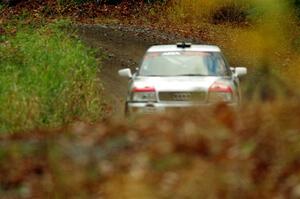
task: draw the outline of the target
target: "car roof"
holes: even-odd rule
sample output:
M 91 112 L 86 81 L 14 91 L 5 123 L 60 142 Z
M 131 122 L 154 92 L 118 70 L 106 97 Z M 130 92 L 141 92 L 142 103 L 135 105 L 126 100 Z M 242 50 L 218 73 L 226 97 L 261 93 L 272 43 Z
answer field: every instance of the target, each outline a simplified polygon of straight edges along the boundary
M 183 51 L 193 51 L 210 52 L 219 52 L 221 51 L 219 47 L 214 45 L 197 45 L 193 44 L 189 47 L 181 48 L 182 47 L 177 47 L 177 45 L 155 45 L 151 47 L 146 51 L 148 52 L 166 52 Z

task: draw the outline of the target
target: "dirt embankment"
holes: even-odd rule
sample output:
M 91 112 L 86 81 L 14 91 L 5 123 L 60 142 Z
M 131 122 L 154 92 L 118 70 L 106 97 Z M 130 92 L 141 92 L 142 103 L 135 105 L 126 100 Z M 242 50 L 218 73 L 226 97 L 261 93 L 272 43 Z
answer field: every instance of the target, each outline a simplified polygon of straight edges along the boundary
M 175 43 L 179 41 L 188 41 L 200 43 L 200 40 L 189 38 L 185 38 L 175 34 L 176 33 L 165 33 L 148 29 L 143 29 L 135 27 L 129 27 L 113 25 L 85 25 L 81 24 L 76 26 L 80 37 L 87 45 L 93 48 L 100 49 L 104 54 L 101 73 L 101 78 L 103 82 L 106 100 L 111 106 L 113 114 L 123 113 L 125 96 L 127 91 L 127 79 L 119 77 L 117 73 L 119 69 L 128 67 L 135 71 L 136 67 L 138 67 L 141 60 L 147 48 L 155 44 L 166 44 Z

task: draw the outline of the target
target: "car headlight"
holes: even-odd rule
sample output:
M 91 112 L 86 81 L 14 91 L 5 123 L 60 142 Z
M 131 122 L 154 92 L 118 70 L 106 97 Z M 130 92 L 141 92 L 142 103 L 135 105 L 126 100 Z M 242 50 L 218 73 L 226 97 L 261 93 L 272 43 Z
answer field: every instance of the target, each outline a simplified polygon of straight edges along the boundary
M 135 87 L 132 91 L 132 101 L 141 102 L 152 102 L 157 101 L 157 98 L 155 89 L 153 87 L 137 88 Z

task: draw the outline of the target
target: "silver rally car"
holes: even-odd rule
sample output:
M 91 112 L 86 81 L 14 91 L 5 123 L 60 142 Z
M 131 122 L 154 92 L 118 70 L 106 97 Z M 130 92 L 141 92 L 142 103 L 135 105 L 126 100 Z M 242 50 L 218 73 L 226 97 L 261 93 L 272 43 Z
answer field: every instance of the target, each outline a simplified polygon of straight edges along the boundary
M 126 113 L 140 113 L 159 112 L 164 111 L 170 108 L 182 107 L 205 106 L 214 104 L 218 102 L 224 102 L 234 106 L 240 103 L 241 98 L 239 76 L 247 74 L 247 69 L 243 67 L 230 67 L 223 55 L 219 47 L 211 45 L 197 45 L 186 43 L 179 43 L 176 45 L 156 45 L 149 48 L 145 55 L 141 65 L 133 75 L 129 68 L 119 70 L 119 75 L 124 76 L 129 78 L 128 93 L 125 108 Z

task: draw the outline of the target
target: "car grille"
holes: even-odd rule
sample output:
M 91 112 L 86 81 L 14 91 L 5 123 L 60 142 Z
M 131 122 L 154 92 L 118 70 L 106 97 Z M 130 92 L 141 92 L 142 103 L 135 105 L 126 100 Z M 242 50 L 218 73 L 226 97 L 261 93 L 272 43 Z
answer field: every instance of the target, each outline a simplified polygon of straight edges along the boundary
M 204 101 L 206 96 L 206 93 L 204 92 L 159 92 L 159 97 L 160 101 Z

